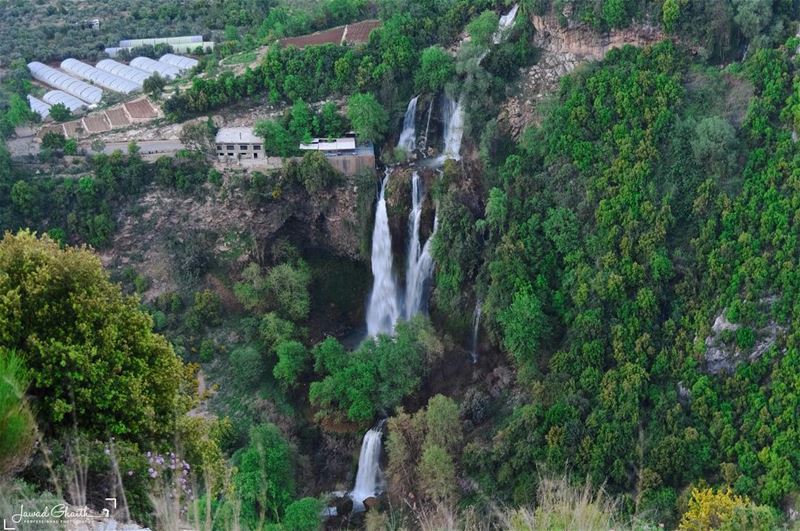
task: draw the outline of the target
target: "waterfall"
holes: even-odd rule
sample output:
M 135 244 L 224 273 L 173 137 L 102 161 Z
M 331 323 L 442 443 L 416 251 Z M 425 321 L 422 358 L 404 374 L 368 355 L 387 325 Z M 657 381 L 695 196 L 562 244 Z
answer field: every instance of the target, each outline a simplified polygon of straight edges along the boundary
M 498 26 L 498 30 L 494 33 L 493 38 L 493 43 L 498 44 L 502 41 L 503 35 L 507 29 L 508 29 L 512 26 L 516 16 L 518 9 L 518 4 L 515 4 L 508 13 L 500 17 Z
M 480 300 L 477 300 L 475 308 L 473 318 L 473 324 L 471 344 L 471 356 L 473 363 L 477 363 L 478 359 L 478 338 L 480 323 L 482 308 Z
M 405 307 L 406 311 L 405 315 L 408 320 L 416 314 L 426 310 L 426 302 L 425 291 L 433 272 L 434 264 L 431 248 L 432 243 L 438 224 L 438 219 L 435 214 L 433 231 L 412 264 L 409 256 L 409 267 L 406 278 L 406 303 Z
M 434 104 L 434 99 L 431 99 L 428 105 L 428 113 L 426 122 L 426 126 L 424 136 L 423 144 L 422 148 L 425 153 L 428 147 L 429 128 Z
M 460 160 L 460 152 L 461 142 L 464 130 L 464 112 L 461 99 L 457 102 L 444 95 L 443 97 L 444 145 L 444 150 L 440 160 L 442 163 L 447 159 Z
M 364 511 L 364 500 L 379 494 L 383 487 L 383 474 L 380 468 L 380 458 L 381 454 L 383 421 L 375 427 L 369 430 L 364 435 L 359 458 L 356 482 L 350 496 L 353 501 L 353 511 Z
M 416 114 L 417 102 L 419 96 L 414 96 L 409 102 L 404 116 L 403 129 L 400 136 L 397 147 L 403 149 L 410 155 L 416 148 L 415 118 Z
M 368 336 L 373 337 L 380 333 L 387 334 L 392 334 L 399 315 L 398 291 L 393 274 L 393 263 L 391 237 L 389 228 L 385 197 L 385 190 L 389 179 L 390 171 L 387 167 L 381 186 L 376 209 L 372 241 L 371 265 L 374 278 L 373 286 L 367 311 L 367 330 Z
M 425 295 L 424 291 L 433 269 L 433 262 L 430 248 L 433 232 L 422 248 L 419 233 L 424 195 L 421 176 L 415 171 L 412 177 L 412 208 L 409 215 L 408 225 L 409 231 L 409 242 L 406 274 L 405 297 L 405 318 L 408 319 L 425 310 Z M 435 233 L 436 220 L 434 220 L 434 231 Z

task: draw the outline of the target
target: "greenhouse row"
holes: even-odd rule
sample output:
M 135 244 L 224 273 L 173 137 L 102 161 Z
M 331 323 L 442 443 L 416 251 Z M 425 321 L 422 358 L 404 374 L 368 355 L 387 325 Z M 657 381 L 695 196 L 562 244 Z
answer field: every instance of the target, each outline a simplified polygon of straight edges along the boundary
M 61 68 L 71 74 L 87 79 L 95 84 L 113 91 L 126 94 L 139 90 L 141 86 L 129 80 L 99 69 L 95 67 L 72 58 L 68 58 L 61 62 Z
M 129 39 L 119 41 L 119 48 L 132 48 L 147 45 L 168 44 L 168 45 L 181 44 L 198 44 L 203 42 L 203 37 L 199 35 L 192 36 L 165 37 L 157 38 Z
M 86 103 L 71 95 L 59 90 L 53 90 L 48 92 L 43 96 L 43 100 L 50 105 L 62 104 L 71 111 L 74 112 L 86 106 Z
M 42 119 L 46 118 L 49 114 L 50 110 L 50 105 L 39 99 L 29 94 L 27 97 L 31 110 L 39 115 Z
M 147 72 L 151 74 L 158 73 L 162 78 L 173 79 L 180 75 L 180 71 L 177 67 L 146 57 L 136 57 L 131 61 L 130 65 L 136 68 Z
M 85 102 L 92 104 L 100 102 L 103 94 L 101 89 L 97 87 L 75 78 L 59 70 L 50 67 L 42 63 L 34 61 L 28 64 L 28 66 L 34 79 L 67 93 Z
M 101 70 L 126 79 L 136 84 L 141 88 L 143 85 L 145 80 L 153 74 L 127 65 L 111 59 L 103 59 L 97 63 L 96 67 Z
M 196 67 L 200 62 L 195 59 L 168 53 L 160 57 L 159 61 L 176 67 L 182 72 Z

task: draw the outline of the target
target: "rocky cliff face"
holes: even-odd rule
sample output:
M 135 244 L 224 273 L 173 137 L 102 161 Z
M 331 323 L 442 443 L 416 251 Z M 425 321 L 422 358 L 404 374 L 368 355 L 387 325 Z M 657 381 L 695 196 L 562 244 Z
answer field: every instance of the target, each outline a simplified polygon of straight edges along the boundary
M 541 56 L 537 64 L 524 69 L 520 76 L 519 87 L 515 95 L 509 98 L 501 113 L 501 119 L 507 124 L 512 135 L 516 137 L 530 124 L 538 120 L 535 111 L 537 103 L 557 89 L 560 78 L 569 73 L 582 63 L 602 59 L 609 50 L 627 45 L 640 46 L 648 45 L 663 39 L 664 35 L 658 27 L 645 24 L 635 25 L 629 28 L 599 33 L 582 23 L 570 22 L 563 27 L 554 15 L 540 16 L 534 15 L 530 18 L 535 30 L 534 45 L 541 49 Z
M 237 175 L 228 175 L 220 189 L 209 186 L 205 189 L 188 195 L 154 186 L 137 200 L 123 208 L 117 215 L 117 231 L 110 249 L 101 254 L 105 266 L 118 267 L 132 266 L 150 280 L 151 287 L 145 295 L 146 300 L 176 288 L 182 265 L 177 257 L 186 248 L 200 244 L 206 254 L 233 267 L 252 261 L 264 262 L 267 258 L 266 251 L 275 239 L 286 238 L 304 247 L 316 248 L 347 259 L 360 260 L 359 243 L 358 185 L 353 180 L 346 180 L 334 190 L 324 190 L 311 196 L 301 189 L 285 190 L 279 199 L 256 199 L 246 193 L 240 180 L 248 178 Z

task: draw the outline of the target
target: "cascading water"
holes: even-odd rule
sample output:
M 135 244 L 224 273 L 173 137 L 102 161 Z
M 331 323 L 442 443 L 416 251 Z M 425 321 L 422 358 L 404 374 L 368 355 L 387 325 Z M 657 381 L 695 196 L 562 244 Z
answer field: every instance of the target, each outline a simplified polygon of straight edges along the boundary
M 404 117 L 403 128 L 398 143 L 397 147 L 403 149 L 409 154 L 416 149 L 416 137 L 415 122 L 418 96 L 416 96 L 410 100 Z
M 519 6 L 518 4 L 515 4 L 508 13 L 500 17 L 498 26 L 498 30 L 494 33 L 493 38 L 493 43 L 498 44 L 502 41 L 503 35 L 507 29 L 508 29 L 512 26 L 516 16 Z
M 478 338 L 480 323 L 482 308 L 480 300 L 477 300 L 475 308 L 473 318 L 473 324 L 471 344 L 471 352 L 470 352 L 473 363 L 477 363 L 478 359 Z
M 367 431 L 364 436 L 361 448 L 355 485 L 350 494 L 353 504 L 353 511 L 361 511 L 365 509 L 364 502 L 367 498 L 375 496 L 383 489 L 383 474 L 380 468 L 380 460 L 382 445 L 383 420 L 374 428 Z
M 444 151 L 440 158 L 442 163 L 447 159 L 460 160 L 460 150 L 462 138 L 464 130 L 464 111 L 461 99 L 457 102 L 444 95 L 443 100 L 444 138 Z
M 373 286 L 367 311 L 367 330 L 368 336 L 373 337 L 379 334 L 392 334 L 400 314 L 397 287 L 393 272 L 393 261 L 391 239 L 385 197 L 385 190 L 389 179 L 390 171 L 387 167 L 380 189 L 376 210 L 372 241 L 371 265 L 374 278 Z
M 412 269 L 407 273 L 406 296 L 406 318 L 409 319 L 414 315 L 426 311 L 426 303 L 425 290 L 433 272 L 434 264 L 431 248 L 432 243 L 438 224 L 438 219 L 435 214 L 433 231 L 421 250 Z
M 424 195 L 421 176 L 415 171 L 412 177 L 412 207 L 409 217 L 409 244 L 406 274 L 405 297 L 405 318 L 408 319 L 425 310 L 425 288 L 433 270 L 433 262 L 430 249 L 433 233 L 429 237 L 424 246 L 421 247 L 420 236 L 420 225 Z M 434 223 L 434 233 L 437 223 L 435 218 Z

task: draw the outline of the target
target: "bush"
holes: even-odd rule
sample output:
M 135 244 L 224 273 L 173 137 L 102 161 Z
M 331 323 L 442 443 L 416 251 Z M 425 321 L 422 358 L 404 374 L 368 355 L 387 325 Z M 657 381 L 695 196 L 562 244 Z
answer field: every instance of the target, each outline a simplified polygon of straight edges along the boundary
M 307 265 L 301 261 L 295 266 L 285 263 L 273 267 L 266 276 L 265 285 L 270 298 L 279 314 L 294 321 L 298 321 L 307 318 L 310 308 L 310 296 L 308 290 L 311 278 Z
M 25 367 L 19 356 L 14 352 L 0 347 L 0 476 L 9 477 L 24 465 L 33 449 L 36 430 L 35 422 L 24 396 L 28 382 Z
M 278 344 L 276 350 L 278 361 L 273 370 L 273 375 L 285 389 L 296 386 L 298 378 L 306 369 L 309 359 L 309 354 L 305 347 L 300 343 L 296 341 L 285 341 Z
M 288 531 L 313 531 L 318 530 L 321 526 L 321 521 L 320 514 L 323 509 L 323 504 L 319 499 L 306 497 L 293 502 L 286 508 L 286 512 L 282 522 L 284 528 Z
M 230 360 L 236 381 L 242 385 L 245 389 L 251 389 L 257 387 L 262 380 L 266 372 L 266 364 L 264 358 L 257 348 L 250 345 L 237 347 L 230 353 Z
M 217 348 L 215 341 L 210 339 L 206 339 L 201 342 L 199 350 L 199 357 L 201 362 L 207 363 L 212 361 L 215 355 Z

